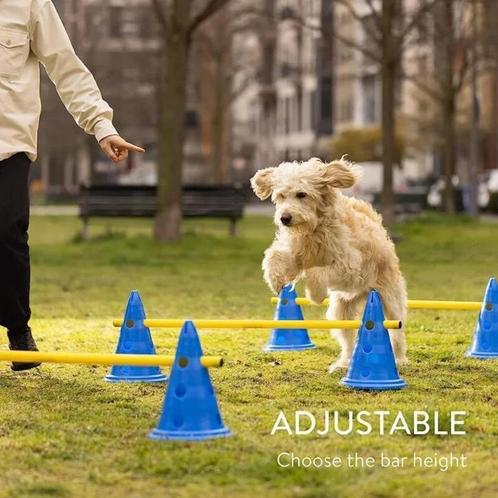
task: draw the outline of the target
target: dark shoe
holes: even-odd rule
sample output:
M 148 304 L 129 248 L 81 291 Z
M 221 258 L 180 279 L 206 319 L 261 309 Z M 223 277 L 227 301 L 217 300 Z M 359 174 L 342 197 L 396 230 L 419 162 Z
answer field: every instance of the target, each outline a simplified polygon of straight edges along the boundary
M 30 327 L 26 326 L 24 329 L 16 330 L 8 330 L 9 346 L 9 350 L 32 351 L 38 351 L 35 341 L 32 335 Z M 10 368 L 14 371 L 20 371 L 35 368 L 42 364 L 38 362 L 25 363 L 27 362 L 13 362 Z

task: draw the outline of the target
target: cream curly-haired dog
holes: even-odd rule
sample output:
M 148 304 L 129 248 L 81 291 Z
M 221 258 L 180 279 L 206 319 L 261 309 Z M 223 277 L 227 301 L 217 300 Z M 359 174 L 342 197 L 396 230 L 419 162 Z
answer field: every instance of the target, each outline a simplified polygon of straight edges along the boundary
M 307 297 L 316 302 L 320 302 L 329 295 L 330 305 L 327 314 L 327 319 L 355 319 L 360 317 L 368 292 L 374 288 L 381 294 L 386 318 L 404 320 L 406 313 L 406 287 L 394 246 L 382 224 L 382 218 L 368 203 L 342 194 L 339 190 L 352 187 L 357 178 L 357 170 L 348 162 L 342 159 L 326 164 L 316 158 L 303 162 L 283 162 L 278 167 L 259 170 L 251 180 L 252 189 L 261 200 L 271 197 L 276 207 L 274 221 L 278 228 L 274 242 L 265 252 L 262 265 L 265 280 L 274 293 L 278 294 L 284 285 L 304 279 Z M 355 332 L 350 330 L 332 330 L 341 347 L 340 358 L 330 366 L 329 372 L 348 367 L 355 343 Z M 389 332 L 397 364 L 406 363 L 406 342 L 403 330 Z

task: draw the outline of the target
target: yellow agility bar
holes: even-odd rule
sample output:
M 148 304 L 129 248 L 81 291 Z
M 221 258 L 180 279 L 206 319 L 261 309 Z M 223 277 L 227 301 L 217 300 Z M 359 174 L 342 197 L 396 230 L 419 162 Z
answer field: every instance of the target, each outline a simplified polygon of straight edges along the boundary
M 82 364 L 104 365 L 111 366 L 117 365 L 138 366 L 172 366 L 175 360 L 175 356 L 155 355 L 117 354 L 81 353 L 55 352 L 19 351 L 0 351 L 0 361 L 28 362 Z M 207 368 L 223 366 L 223 358 L 216 356 L 201 356 L 201 364 Z
M 215 320 L 211 319 L 201 319 L 199 320 L 192 320 L 195 325 L 200 328 L 217 329 L 267 328 L 302 329 L 302 328 L 317 329 L 359 329 L 362 323 L 360 320 L 266 320 L 244 319 L 236 319 L 232 320 L 224 319 Z M 146 319 L 143 323 L 145 327 L 156 328 L 178 328 L 182 327 L 185 321 L 184 319 Z M 398 320 L 384 320 L 384 327 L 388 329 L 400 329 L 402 326 L 402 322 Z M 115 327 L 119 327 L 123 325 L 123 320 L 117 319 L 112 321 Z M 131 328 L 136 324 L 132 321 L 128 321 L 125 325 Z
M 408 309 L 423 309 L 446 310 L 456 310 L 477 311 L 481 309 L 482 303 L 480 302 L 452 301 L 426 300 L 408 300 L 407 305 Z M 330 303 L 328 298 L 318 304 L 312 302 L 306 298 L 296 298 L 296 304 L 306 306 L 311 305 L 326 306 Z M 276 297 L 271 297 L 271 304 L 278 304 L 280 298 Z

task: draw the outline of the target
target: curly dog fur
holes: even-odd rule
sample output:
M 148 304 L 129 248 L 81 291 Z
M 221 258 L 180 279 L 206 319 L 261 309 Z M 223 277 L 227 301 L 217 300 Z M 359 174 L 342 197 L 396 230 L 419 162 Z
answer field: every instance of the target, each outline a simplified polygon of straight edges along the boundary
M 303 162 L 283 162 L 278 167 L 259 170 L 250 181 L 256 195 L 263 200 L 270 196 L 276 208 L 274 220 L 277 227 L 275 240 L 265 253 L 262 265 L 265 280 L 274 293 L 278 294 L 284 285 L 304 279 L 307 297 L 316 302 L 320 302 L 329 295 L 331 303 L 327 312 L 327 319 L 354 319 L 359 318 L 369 291 L 374 288 L 380 292 L 387 318 L 404 320 L 406 315 L 406 284 L 400 269 L 394 245 L 382 224 L 382 218 L 368 203 L 342 194 L 339 190 L 352 187 L 357 179 L 358 170 L 353 165 L 343 159 L 326 164 L 316 158 Z M 355 333 L 350 330 L 332 330 L 341 347 L 340 358 L 330 366 L 329 371 L 348 367 L 354 347 Z M 406 363 L 406 341 L 403 329 L 390 332 L 391 341 L 398 364 Z

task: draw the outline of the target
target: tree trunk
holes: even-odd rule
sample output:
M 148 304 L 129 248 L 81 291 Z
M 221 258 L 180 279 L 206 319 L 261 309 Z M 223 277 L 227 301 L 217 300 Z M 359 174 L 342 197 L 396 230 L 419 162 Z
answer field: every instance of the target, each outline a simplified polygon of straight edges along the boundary
M 382 93 L 382 150 L 383 172 L 383 183 L 381 201 L 381 207 L 384 223 L 387 228 L 392 228 L 394 221 L 393 170 L 395 159 L 395 86 L 397 73 L 396 68 L 396 58 L 393 52 L 396 50 L 393 30 L 396 13 L 396 1 L 390 0 L 382 0 L 382 58 L 381 71 Z
M 188 24 L 190 2 L 179 2 L 172 15 L 171 29 L 164 35 L 165 51 L 164 67 L 167 65 L 162 78 L 161 101 L 161 114 L 159 144 L 157 199 L 157 209 L 154 227 L 154 235 L 156 240 L 164 242 L 175 241 L 181 237 L 181 231 L 182 209 L 181 205 L 182 195 L 182 170 L 184 142 L 184 131 L 186 107 L 187 72 L 189 50 L 190 46 L 186 28 Z
M 444 142 L 443 151 L 443 172 L 445 181 L 445 185 L 443 193 L 443 207 L 445 212 L 449 214 L 455 213 L 455 189 L 453 183 L 453 179 L 455 172 L 455 104 L 453 95 L 451 94 L 445 99 L 443 111 L 443 138 Z
M 479 215 L 478 194 L 478 179 L 480 150 L 479 143 L 480 142 L 479 135 L 479 101 L 477 75 L 477 28 L 477 7 L 475 3 L 472 6 L 472 34 L 474 43 L 470 49 L 471 54 L 470 69 L 471 106 L 470 125 L 471 130 L 469 140 L 469 156 L 467 180 L 468 196 L 468 202 L 466 206 L 467 211 L 471 216 L 475 217 Z
M 259 151 L 257 159 L 260 162 L 256 165 L 260 167 L 274 163 L 279 159 L 276 154 L 274 146 L 274 139 L 278 124 L 276 118 L 277 99 L 276 97 L 275 78 L 276 56 L 277 38 L 276 34 L 277 28 L 276 0 L 264 0 L 264 14 L 259 35 L 261 41 L 262 63 L 260 78 L 260 96 L 262 110 L 261 129 L 259 133 Z
M 442 87 L 444 91 L 442 119 L 442 134 L 444 143 L 443 148 L 443 171 L 445 183 L 443 194 L 443 207 L 445 212 L 449 214 L 455 213 L 455 190 L 453 184 L 453 178 L 455 174 L 456 146 L 455 131 L 456 109 L 456 98 L 454 82 L 454 52 L 455 48 L 454 29 L 453 0 L 445 0 L 440 6 L 441 24 L 449 27 L 444 31 L 442 44 L 443 46 L 443 53 L 442 70 L 443 76 Z
M 231 90 L 226 88 L 225 84 L 226 80 L 226 65 L 224 53 L 219 53 L 215 61 L 216 67 L 216 72 L 215 81 L 212 127 L 212 132 L 213 144 L 211 162 L 212 160 L 212 170 L 214 183 L 220 184 L 226 180 L 225 175 L 225 162 L 226 158 L 224 153 L 225 139 L 226 110 L 225 108 L 226 92 Z

